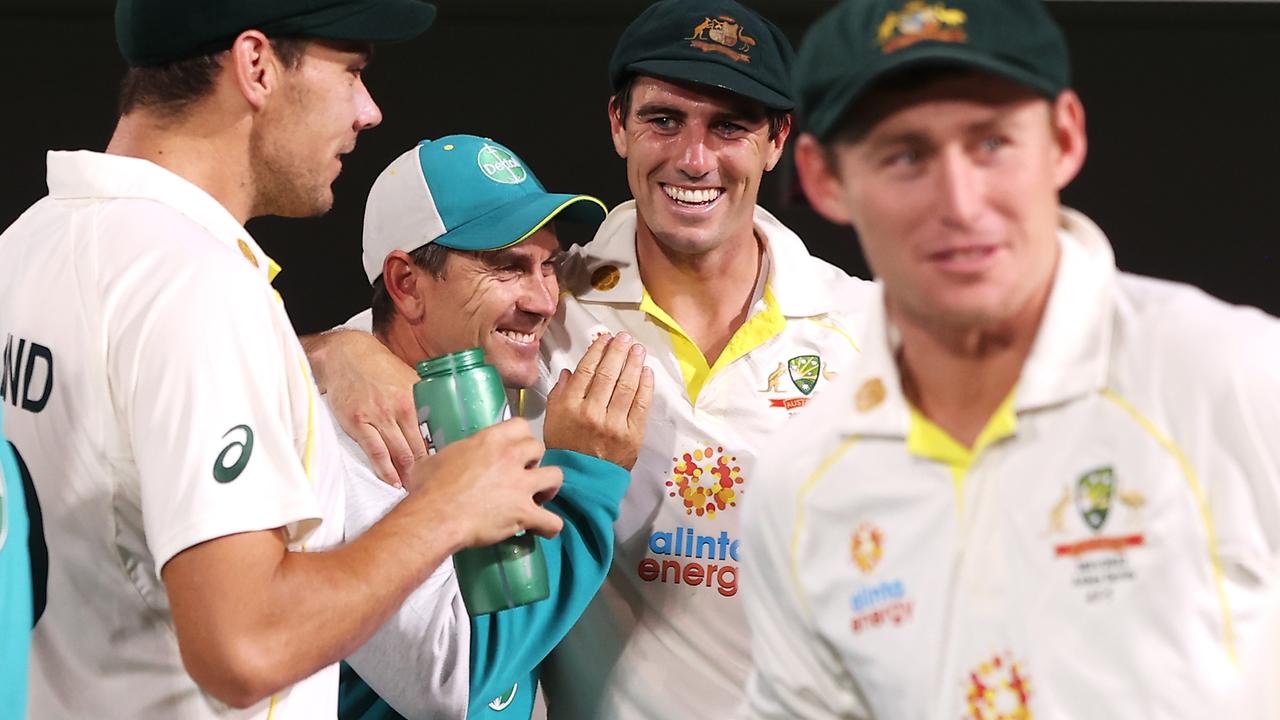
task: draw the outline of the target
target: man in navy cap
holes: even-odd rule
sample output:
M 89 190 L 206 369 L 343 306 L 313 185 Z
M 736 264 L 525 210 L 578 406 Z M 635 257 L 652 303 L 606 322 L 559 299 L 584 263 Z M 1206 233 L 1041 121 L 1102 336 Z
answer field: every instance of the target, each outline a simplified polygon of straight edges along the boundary
M 543 450 L 522 421 L 508 422 L 449 448 L 407 475 L 410 495 L 365 535 L 340 549 L 344 520 L 343 467 L 336 437 L 282 303 L 269 284 L 277 269 L 243 227 L 252 216 L 316 216 L 331 207 L 333 182 L 359 134 L 382 119 L 361 78 L 372 42 L 408 39 L 427 28 L 435 9 L 414 0 L 121 0 L 116 10 L 117 38 L 130 67 L 122 89 L 120 120 L 105 152 L 50 153 L 48 194 L 0 236 L 0 326 L 5 330 L 6 429 L 31 476 L 47 539 L 48 564 L 37 569 L 36 593 L 47 588 L 47 604 L 32 636 L 30 714 L 39 718 L 334 718 L 339 659 L 356 649 L 440 563 L 460 547 L 489 544 L 523 530 L 554 535 L 562 521 L 534 502 L 559 487 L 560 470 L 535 467 Z
M 749 504 L 744 532 L 756 562 L 746 572 L 755 668 L 749 693 L 752 718 L 1230 718 L 1246 671 L 1268 641 L 1262 613 L 1280 577 L 1280 372 L 1280 322 L 1255 309 L 1229 306 L 1192 287 L 1119 272 L 1106 234 L 1082 213 L 1062 206 L 1058 194 L 1082 168 L 1087 148 L 1083 102 L 1070 86 L 1067 43 L 1041 0 L 857 0 L 836 6 L 811 28 L 798 55 L 795 83 L 806 131 L 796 143 L 797 168 L 806 194 L 821 215 L 854 229 L 882 290 L 871 309 L 861 354 L 829 393 L 778 438 L 792 453 L 767 464 L 762 492 Z

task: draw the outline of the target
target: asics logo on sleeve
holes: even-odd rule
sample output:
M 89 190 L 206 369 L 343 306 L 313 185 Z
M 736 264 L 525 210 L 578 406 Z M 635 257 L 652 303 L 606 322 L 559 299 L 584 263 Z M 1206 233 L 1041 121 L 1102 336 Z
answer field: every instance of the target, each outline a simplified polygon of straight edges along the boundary
M 232 440 L 229 444 L 224 447 L 215 460 L 213 468 L 213 477 L 215 481 L 221 484 L 229 483 L 238 478 L 248 464 L 253 449 L 254 439 L 254 433 L 248 425 L 241 424 L 233 427 L 222 436 L 223 440 L 235 433 L 240 433 L 241 439 Z

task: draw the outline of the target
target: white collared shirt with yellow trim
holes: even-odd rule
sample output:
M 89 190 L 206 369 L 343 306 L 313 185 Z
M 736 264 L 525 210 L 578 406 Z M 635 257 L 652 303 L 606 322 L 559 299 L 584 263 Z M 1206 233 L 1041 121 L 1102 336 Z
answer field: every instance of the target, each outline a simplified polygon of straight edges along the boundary
M 544 394 L 562 368 L 573 368 L 597 334 L 628 332 L 648 349 L 647 363 L 655 373 L 655 395 L 643 447 L 618 519 L 615 565 L 600 595 L 552 657 L 543 676 L 551 718 L 654 718 L 721 717 L 741 705 L 749 666 L 747 630 L 738 586 L 739 566 L 752 560 L 740 548 L 741 503 L 755 492 L 761 457 L 790 454 L 775 435 L 791 414 L 811 398 L 821 396 L 857 353 L 856 332 L 873 286 L 809 255 L 800 239 L 763 209 L 755 209 L 755 229 L 767 246 L 769 271 L 749 316 L 713 366 L 643 288 L 636 266 L 634 202 L 615 208 L 589 244 L 573 252 L 565 267 L 562 306 L 541 343 L 548 373 L 537 388 Z
M 48 551 L 47 604 L 33 632 L 30 674 L 30 714 L 43 720 L 67 718 L 333 718 L 336 713 L 336 665 L 247 710 L 231 710 L 201 691 L 182 665 L 161 571 L 168 559 L 201 542 L 235 533 L 286 527 L 291 549 L 320 548 L 342 540 L 344 499 L 335 436 L 288 317 L 269 281 L 275 266 L 228 211 L 197 186 L 145 160 L 81 151 L 48 154 L 48 194 L 0 235 L 0 331 L 3 335 L 6 429 L 34 481 Z
M 1048 307 L 1016 388 L 970 451 L 912 410 L 902 395 L 883 304 L 878 302 L 855 368 L 778 435 L 791 456 L 772 459 L 746 509 L 745 544 L 754 557 L 743 581 L 756 665 L 750 685 L 752 718 L 1220 718 L 1239 682 L 1238 658 L 1252 657 L 1266 590 L 1275 583 L 1280 535 L 1280 322 L 1255 309 L 1228 306 L 1189 286 L 1116 272 L 1108 240 L 1085 216 L 1066 209 L 1061 216 L 1060 258 Z

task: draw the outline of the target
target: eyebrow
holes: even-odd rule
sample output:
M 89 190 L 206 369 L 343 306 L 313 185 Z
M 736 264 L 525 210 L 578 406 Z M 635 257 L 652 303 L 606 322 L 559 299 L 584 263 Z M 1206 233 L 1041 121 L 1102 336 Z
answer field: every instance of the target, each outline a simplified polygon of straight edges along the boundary
M 649 115 L 665 115 L 683 118 L 687 113 L 673 106 L 650 102 L 635 108 L 634 115 L 638 117 Z

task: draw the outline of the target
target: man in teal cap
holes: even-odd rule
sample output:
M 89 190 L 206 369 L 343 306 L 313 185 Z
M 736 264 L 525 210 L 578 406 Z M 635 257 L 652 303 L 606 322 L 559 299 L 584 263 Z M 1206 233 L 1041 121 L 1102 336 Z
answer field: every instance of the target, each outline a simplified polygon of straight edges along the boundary
M 116 7 L 117 39 L 130 68 L 121 89 L 121 116 L 105 152 L 54 152 L 49 155 L 48 193 L 0 236 L 0 327 L 5 330 L 6 431 L 27 467 L 42 514 L 49 560 L 36 594 L 47 591 L 47 604 L 31 635 L 30 716 L 43 719 L 80 718 L 309 720 L 335 717 L 340 660 L 363 643 L 437 566 L 462 547 L 489 545 L 519 530 L 553 536 L 563 522 L 536 502 L 559 487 L 560 470 L 537 467 L 543 448 L 520 419 L 497 425 L 414 466 L 405 483 L 412 493 L 362 537 L 344 544 L 346 464 L 282 301 L 269 284 L 278 270 L 243 225 L 256 215 L 313 216 L 330 209 L 333 183 L 360 133 L 379 124 L 382 115 L 361 78 L 374 42 L 411 39 L 428 27 L 435 9 L 415 0 L 121 0 Z
M 833 388 L 779 435 L 789 454 L 764 468 L 762 489 L 747 505 L 746 538 L 755 558 L 744 579 L 753 640 L 750 717 L 782 720 L 844 718 L 1216 718 L 1232 716 L 1244 677 L 1265 643 L 1264 610 L 1280 580 L 1280 375 L 1280 321 L 1251 308 L 1231 307 L 1192 287 L 1119 272 L 1106 234 L 1083 214 L 1060 205 L 1059 193 L 1079 172 L 1086 156 L 1085 109 L 1070 85 L 1067 43 L 1041 0 L 859 0 L 841 3 L 812 26 L 797 56 L 795 83 L 805 130 L 795 146 L 798 175 L 814 209 L 833 222 L 853 228 L 881 288 L 864 329 L 862 352 Z
M 468 619 L 451 564 L 442 565 L 364 647 L 351 656 L 342 687 L 342 719 L 461 717 L 529 718 L 536 694 L 538 665 L 575 622 L 604 579 L 613 555 L 613 523 L 641 442 L 652 391 L 652 373 L 643 367 L 644 349 L 624 337 L 600 338 L 572 374 L 566 373 L 546 411 L 544 463 L 562 468 L 565 483 L 546 507 L 565 519 L 559 537 L 542 541 L 551 580 L 551 596 L 534 604 Z M 572 222 L 596 227 L 605 216 L 603 204 L 590 196 L 547 193 L 521 158 L 497 142 L 469 135 L 454 135 L 422 142 L 393 161 L 374 182 L 366 207 L 363 240 L 365 271 L 373 286 L 372 323 L 375 337 L 406 365 L 477 346 L 497 369 L 519 416 L 523 390 L 539 378 L 539 345 L 560 298 L 556 273 L 561 257 L 555 223 Z M 344 437 L 348 457 L 361 468 L 347 482 L 348 537 L 358 536 L 406 495 L 381 481 L 354 440 Z

